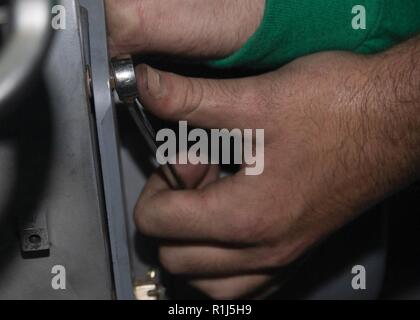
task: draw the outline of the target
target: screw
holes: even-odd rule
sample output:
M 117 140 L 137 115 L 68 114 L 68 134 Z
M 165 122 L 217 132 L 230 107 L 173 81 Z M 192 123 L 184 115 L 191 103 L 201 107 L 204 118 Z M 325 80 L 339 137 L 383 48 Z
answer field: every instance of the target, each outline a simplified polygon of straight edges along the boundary
M 37 234 L 34 234 L 29 236 L 29 242 L 32 244 L 37 245 L 41 243 L 42 241 L 42 240 L 41 236 Z

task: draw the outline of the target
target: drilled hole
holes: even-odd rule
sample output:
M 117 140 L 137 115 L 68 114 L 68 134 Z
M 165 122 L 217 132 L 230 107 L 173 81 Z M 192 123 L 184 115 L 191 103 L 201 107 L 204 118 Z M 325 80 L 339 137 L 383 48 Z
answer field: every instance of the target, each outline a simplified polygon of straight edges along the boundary
M 36 234 L 29 236 L 29 242 L 32 244 L 40 244 L 42 240 L 41 236 Z

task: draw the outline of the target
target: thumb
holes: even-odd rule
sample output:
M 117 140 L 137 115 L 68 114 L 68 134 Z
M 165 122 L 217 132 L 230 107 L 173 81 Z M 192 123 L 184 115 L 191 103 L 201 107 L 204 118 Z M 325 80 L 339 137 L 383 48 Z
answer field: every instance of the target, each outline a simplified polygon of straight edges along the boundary
M 227 80 L 214 80 L 198 78 L 190 78 L 157 70 L 145 65 L 141 65 L 136 68 L 141 102 L 147 109 L 158 117 L 165 120 L 176 121 L 187 120 L 189 125 L 206 128 L 253 128 L 259 125 L 262 117 L 258 115 L 266 106 L 263 90 L 266 76 L 262 76 Z

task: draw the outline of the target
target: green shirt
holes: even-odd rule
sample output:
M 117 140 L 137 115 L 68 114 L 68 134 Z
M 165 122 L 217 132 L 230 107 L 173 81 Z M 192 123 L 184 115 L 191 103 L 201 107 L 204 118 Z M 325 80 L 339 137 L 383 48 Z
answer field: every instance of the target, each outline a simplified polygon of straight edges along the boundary
M 264 16 L 261 24 L 257 31 L 239 51 L 223 59 L 210 62 L 212 66 L 221 68 L 246 67 L 256 69 L 274 69 L 298 57 L 317 52 L 332 50 L 343 50 L 366 54 L 382 51 L 414 35 L 420 31 L 420 0 L 266 0 L 266 6 Z M 365 7 L 366 19 L 365 29 L 354 29 L 354 21 L 359 28 L 359 18 L 362 13 L 358 10 L 358 5 Z

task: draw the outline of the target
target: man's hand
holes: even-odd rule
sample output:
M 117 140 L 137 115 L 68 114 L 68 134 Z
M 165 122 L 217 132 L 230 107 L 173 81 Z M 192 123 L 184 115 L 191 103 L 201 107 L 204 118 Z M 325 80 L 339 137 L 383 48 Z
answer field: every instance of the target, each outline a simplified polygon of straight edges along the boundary
M 238 50 L 257 29 L 261 21 L 264 12 L 265 0 L 137 0 L 106 0 L 110 49 L 113 56 L 124 54 L 143 53 L 162 53 L 174 55 L 181 55 L 191 57 L 212 58 L 226 56 Z
M 190 79 L 140 66 L 138 72 L 142 100 L 146 107 L 158 116 L 170 120 L 188 120 L 191 125 L 208 128 L 236 128 L 265 129 L 265 172 L 260 176 L 244 176 L 244 168 L 234 176 L 220 179 L 218 167 L 198 166 L 178 166 L 177 170 L 190 189 L 186 191 L 172 191 L 158 173 L 152 176 L 140 198 L 136 210 L 136 220 L 140 230 L 145 234 L 161 239 L 160 256 L 163 266 L 170 272 L 188 277 L 192 284 L 214 298 L 234 298 L 253 295 L 270 282 L 279 270 L 329 234 L 392 192 L 418 178 L 420 169 L 420 67 L 419 63 L 420 39 L 415 39 L 382 55 L 364 57 L 346 53 L 323 53 L 300 59 L 277 71 L 259 77 L 231 80 Z M 141 53 L 163 53 L 198 58 L 214 58 L 229 55 L 241 47 L 259 26 L 264 10 L 265 0 L 106 0 L 108 17 L 110 49 L 113 55 Z
M 420 142 L 420 68 L 418 60 L 420 44 L 417 39 L 385 54 L 369 57 L 340 52 L 322 53 L 300 59 L 277 71 L 257 77 L 232 80 L 191 79 L 141 66 L 137 70 L 142 101 L 148 109 L 159 117 L 170 120 L 187 120 L 191 125 L 208 128 L 265 128 L 265 172 L 260 176 L 244 176 L 244 169 L 232 176 L 219 179 L 217 167 L 179 166 L 180 173 L 196 190 L 172 191 L 158 173 L 152 176 L 140 198 L 136 210 L 136 223 L 144 234 L 161 239 L 160 258 L 163 265 L 169 272 L 189 277 L 193 285 L 215 298 L 235 298 L 251 294 L 271 280 L 273 272 L 290 263 L 310 247 L 386 196 L 419 176 Z

